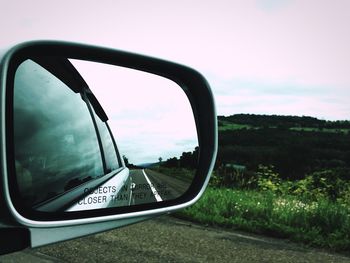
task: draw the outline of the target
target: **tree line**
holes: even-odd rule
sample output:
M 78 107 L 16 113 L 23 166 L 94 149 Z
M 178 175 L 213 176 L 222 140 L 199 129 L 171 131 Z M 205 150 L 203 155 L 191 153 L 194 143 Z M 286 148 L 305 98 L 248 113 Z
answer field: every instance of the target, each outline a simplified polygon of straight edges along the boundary
M 197 147 L 191 152 L 183 152 L 181 156 L 178 158 L 176 157 L 170 158 L 160 164 L 163 166 L 169 168 L 185 168 L 193 170 L 197 168 L 198 164 L 199 151 L 199 147 Z
M 303 127 L 315 128 L 324 129 L 350 129 L 350 121 L 346 120 L 328 121 L 330 120 L 321 120 L 314 117 L 306 116 L 294 116 L 272 115 L 243 114 L 237 114 L 229 116 L 218 116 L 218 123 L 220 127 L 225 121 L 237 124 L 242 124 L 249 125 L 255 127 L 278 127 L 282 128 Z
M 348 121 L 337 121 L 333 122 L 321 120 L 311 117 L 277 116 L 240 114 L 227 117 L 218 117 L 219 123 L 233 127 L 238 124 L 242 124 L 241 128 L 219 130 L 218 138 L 219 148 L 213 178 L 214 184 L 229 187 L 258 188 L 266 184 L 274 187 L 282 184 L 278 180 L 294 183 L 289 190 L 297 192 L 305 188 L 305 192 L 326 190 L 330 196 L 337 196 L 348 188 L 350 180 L 350 126 Z M 174 157 L 162 162 L 161 166 L 169 168 L 178 168 L 197 169 L 199 147 L 192 152 L 185 152 L 178 158 Z M 291 129 L 295 127 L 321 127 L 321 126 L 333 129 L 347 129 L 340 131 L 326 132 L 321 129 L 301 130 Z M 273 167 L 273 172 L 269 173 L 261 172 L 262 167 Z M 246 128 L 249 124 L 255 128 Z M 269 176 L 260 176 L 264 174 Z

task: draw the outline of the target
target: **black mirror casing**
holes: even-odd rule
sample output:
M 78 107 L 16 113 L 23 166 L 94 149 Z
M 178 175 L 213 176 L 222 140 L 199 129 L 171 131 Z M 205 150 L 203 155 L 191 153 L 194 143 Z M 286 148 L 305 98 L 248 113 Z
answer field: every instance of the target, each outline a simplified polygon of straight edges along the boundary
M 20 44 L 10 49 L 1 57 L 0 88 L 1 92 L 0 99 L 1 114 L 0 121 L 1 172 L 0 203 L 0 225 L 3 231 L 10 231 L 22 241 L 14 244 L 12 249 L 3 249 L 4 253 L 21 249 L 27 246 L 34 247 L 99 232 L 137 222 L 161 214 L 171 212 L 189 206 L 198 200 L 204 191 L 213 168 L 217 149 L 217 125 L 214 101 L 209 85 L 202 75 L 190 68 L 174 63 L 154 58 L 111 49 L 78 44 L 52 41 L 37 41 Z M 15 72 L 20 63 L 29 58 L 44 57 L 42 56 L 84 60 L 113 65 L 151 73 L 171 80 L 179 85 L 185 93 L 191 105 L 197 129 L 199 148 L 199 156 L 198 165 L 194 179 L 188 190 L 178 199 L 144 205 L 66 213 L 53 213 L 38 212 L 22 209 L 15 187 L 16 181 L 14 180 L 15 168 L 13 137 L 13 114 L 12 110 L 14 78 Z

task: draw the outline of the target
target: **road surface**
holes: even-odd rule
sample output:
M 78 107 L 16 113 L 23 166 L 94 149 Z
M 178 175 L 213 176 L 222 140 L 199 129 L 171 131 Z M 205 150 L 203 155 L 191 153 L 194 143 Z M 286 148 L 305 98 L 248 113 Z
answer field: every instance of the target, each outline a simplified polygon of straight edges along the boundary
M 180 196 L 186 191 L 189 186 L 188 182 L 163 174 L 153 171 L 149 169 L 134 169 L 130 171 L 129 179 L 127 184 L 122 187 L 120 192 L 116 193 L 112 199 L 108 197 L 109 204 L 108 207 L 112 207 L 143 204 L 148 203 L 158 202 L 175 199 Z
M 172 200 L 184 194 L 192 182 L 185 179 L 181 179 L 154 171 L 150 169 L 133 169 L 123 175 L 117 174 L 101 185 L 95 188 L 85 188 L 83 193 L 89 193 L 69 208 L 69 211 L 76 211 L 94 209 L 118 207 L 146 204 L 165 201 L 168 200 Z
M 4 256 L 0 256 L 0 262 L 36 263 L 63 262 L 191 262 L 288 262 L 350 262 L 350 256 L 329 253 L 321 250 L 311 249 L 282 240 L 258 236 L 222 229 L 202 226 L 167 216 L 158 218 L 104 233 L 35 249 Z

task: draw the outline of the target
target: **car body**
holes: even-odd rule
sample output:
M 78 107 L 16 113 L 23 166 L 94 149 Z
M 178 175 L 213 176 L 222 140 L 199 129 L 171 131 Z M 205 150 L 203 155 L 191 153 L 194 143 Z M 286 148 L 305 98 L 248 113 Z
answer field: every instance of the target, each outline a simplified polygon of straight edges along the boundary
M 129 178 L 129 170 L 124 163 L 107 122 L 108 118 L 102 107 L 81 76 L 68 59 L 60 58 L 48 62 L 40 59 L 24 61 L 18 68 L 15 81 L 14 98 L 14 130 L 16 170 L 20 193 L 24 198 L 27 206 L 34 207 L 40 211 L 54 211 L 94 209 L 106 207 L 110 204 L 106 199 L 107 194 L 116 194 L 120 192 L 123 186 L 128 186 Z M 84 198 L 96 189 L 102 189 L 103 196 L 97 195 Z M 58 118 L 56 112 L 60 112 Z M 74 108 L 74 113 L 70 110 Z

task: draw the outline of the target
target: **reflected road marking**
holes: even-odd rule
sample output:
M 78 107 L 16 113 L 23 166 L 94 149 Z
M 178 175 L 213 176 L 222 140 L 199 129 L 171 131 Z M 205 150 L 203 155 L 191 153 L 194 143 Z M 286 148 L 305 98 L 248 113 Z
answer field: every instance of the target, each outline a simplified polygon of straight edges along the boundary
M 163 201 L 159 194 L 158 194 L 157 190 L 156 190 L 151 182 L 145 172 L 143 168 L 142 170 L 143 174 L 146 179 L 147 183 L 149 184 L 151 189 L 154 196 L 157 201 L 158 202 L 159 202 Z
M 135 183 L 132 182 L 132 178 L 130 175 L 130 187 L 129 196 L 129 200 L 128 205 L 131 206 L 132 198 L 132 193 L 135 186 Z

